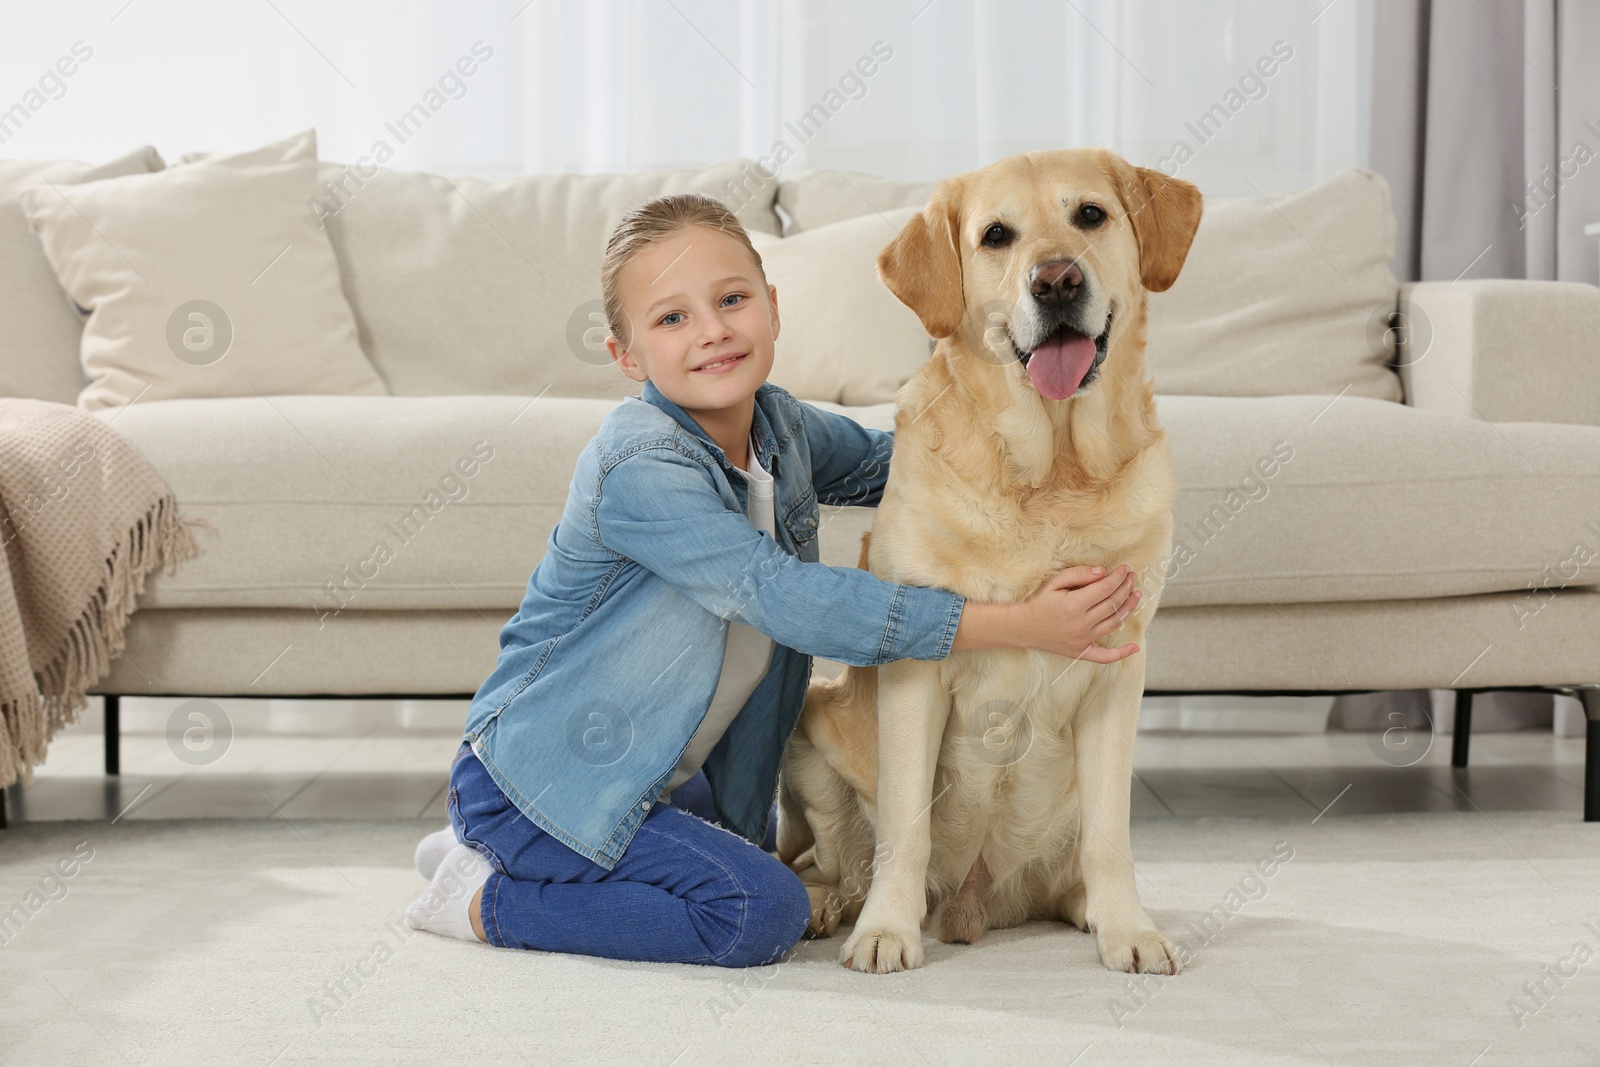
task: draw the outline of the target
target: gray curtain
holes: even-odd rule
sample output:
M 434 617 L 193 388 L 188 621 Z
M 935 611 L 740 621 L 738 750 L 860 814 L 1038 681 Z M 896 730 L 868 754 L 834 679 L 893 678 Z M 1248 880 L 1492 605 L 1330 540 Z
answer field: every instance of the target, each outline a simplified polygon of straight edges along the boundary
M 1600 282 L 1596 237 L 1584 235 L 1585 225 L 1600 223 L 1600 3 L 1587 0 L 1375 0 L 1370 161 L 1391 185 L 1398 228 L 1395 273 L 1402 281 L 1493 277 Z
M 1583 233 L 1586 226 L 1600 222 L 1600 1 L 1583 0 L 1375 0 L 1369 161 L 1390 183 L 1397 226 L 1395 273 L 1400 280 L 1454 281 L 1458 278 L 1508 278 L 1600 282 L 1600 239 Z M 1419 690 L 1338 697 L 1330 716 L 1332 727 L 1377 730 L 1402 719 L 1414 727 L 1452 727 L 1450 695 Z M 1474 728 L 1484 732 L 1551 725 L 1555 703 L 1548 694 L 1482 693 L 1474 702 Z

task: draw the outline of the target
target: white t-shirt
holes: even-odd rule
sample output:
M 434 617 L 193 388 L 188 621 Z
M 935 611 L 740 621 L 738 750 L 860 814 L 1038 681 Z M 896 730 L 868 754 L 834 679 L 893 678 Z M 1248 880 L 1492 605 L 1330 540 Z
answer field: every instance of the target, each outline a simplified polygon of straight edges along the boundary
M 664 803 L 670 799 L 671 790 L 694 776 L 768 670 L 773 649 L 773 641 L 759 629 L 730 619 L 721 673 L 707 712 L 684 752 L 661 798 Z M 755 528 L 775 537 L 773 479 L 758 459 L 753 435 L 749 447 L 749 470 L 743 474 L 748 487 L 747 516 Z

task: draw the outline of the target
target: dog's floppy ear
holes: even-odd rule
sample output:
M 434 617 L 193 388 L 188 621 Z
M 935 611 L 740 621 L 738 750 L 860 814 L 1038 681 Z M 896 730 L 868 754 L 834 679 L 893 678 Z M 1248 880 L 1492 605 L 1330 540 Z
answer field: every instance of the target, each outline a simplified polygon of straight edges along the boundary
M 878 275 L 890 291 L 918 316 L 931 338 L 946 338 L 957 332 L 964 310 L 957 209 L 957 183 L 952 179 L 939 183 L 922 212 L 908 221 L 895 239 L 880 252 L 877 259 Z
M 1152 292 L 1166 291 L 1176 281 L 1198 227 L 1202 212 L 1202 197 L 1198 188 L 1191 183 L 1170 177 L 1157 170 L 1133 166 L 1119 156 L 1111 156 L 1113 173 L 1135 234 L 1140 254 L 1141 280 L 1144 288 Z

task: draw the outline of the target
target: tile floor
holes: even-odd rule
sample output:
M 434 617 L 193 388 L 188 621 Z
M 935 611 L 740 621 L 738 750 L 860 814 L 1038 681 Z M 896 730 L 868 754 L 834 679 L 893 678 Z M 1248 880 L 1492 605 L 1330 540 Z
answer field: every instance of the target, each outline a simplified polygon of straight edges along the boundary
M 467 704 L 463 701 L 217 701 L 197 707 L 222 710 L 228 722 L 208 737 L 177 700 L 123 700 L 122 774 L 105 777 L 99 699 L 92 698 L 89 710 L 56 738 L 30 786 L 6 789 L 8 817 L 14 822 L 80 819 L 283 818 L 417 818 L 423 826 L 445 824 L 444 787 Z M 1475 735 L 1470 769 L 1451 769 L 1449 736 L 1418 736 L 1423 755 L 1386 753 L 1372 734 L 1349 732 L 1281 733 L 1148 731 L 1139 736 L 1132 816 L 1270 816 L 1325 812 L 1326 817 L 1393 812 L 1550 810 L 1582 817 L 1583 739 L 1555 737 L 1547 729 Z M 185 748 L 185 730 L 202 730 Z

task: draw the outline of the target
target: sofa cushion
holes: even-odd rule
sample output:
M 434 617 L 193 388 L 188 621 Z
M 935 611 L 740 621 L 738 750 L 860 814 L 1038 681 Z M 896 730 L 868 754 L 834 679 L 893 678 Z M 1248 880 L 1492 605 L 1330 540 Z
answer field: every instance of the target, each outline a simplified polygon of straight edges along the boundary
M 1160 606 L 1386 600 L 1528 590 L 1527 605 L 1537 607 L 1547 585 L 1600 586 L 1600 428 L 1532 423 L 1496 425 L 1366 398 L 1311 396 L 1232 398 L 1157 396 L 1158 420 L 1167 431 L 1178 490 L 1174 505 L 1173 553 L 1160 570 L 1168 578 Z M 823 509 L 820 560 L 833 566 L 855 566 L 862 534 L 871 529 L 871 509 Z M 856 408 L 816 403 L 880 429 L 893 428 L 893 404 Z
M 291 607 L 330 624 L 342 610 L 479 609 L 497 627 L 520 602 L 527 580 L 562 512 L 575 460 L 617 401 L 551 397 L 461 395 L 438 397 L 299 396 L 144 401 L 117 411 L 94 412 L 135 444 L 173 489 L 184 515 L 210 520 L 218 532 L 194 531 L 205 552 L 172 574 L 150 575 L 139 607 Z
M 868 174 L 829 169 L 801 171 L 778 183 L 777 204 L 787 219 L 783 234 L 788 237 L 866 214 L 884 213 L 903 208 L 922 208 L 938 183 L 901 181 Z
M 1160 422 L 1167 431 L 1179 491 L 1174 507 L 1174 553 L 1165 568 L 1171 577 L 1162 605 L 1244 604 L 1421 598 L 1600 583 L 1600 428 L 1542 423 L 1495 424 L 1362 397 L 1290 396 L 1270 398 L 1166 397 L 1157 397 Z
M 1395 227 L 1387 182 L 1371 171 L 1348 169 L 1308 190 L 1270 197 L 1208 198 L 1202 222 L 1180 276 L 1168 291 L 1151 295 L 1147 356 L 1158 392 L 1193 395 L 1273 396 L 1299 393 L 1358 396 L 1399 402 L 1402 396 L 1398 374 L 1386 365 L 1393 352 L 1387 317 L 1397 306 L 1398 286 L 1389 266 L 1394 253 Z
M 361 350 L 351 309 L 343 294 L 333 250 L 306 206 L 317 177 L 314 133 L 310 131 L 250 153 L 198 161 L 151 174 L 109 178 L 69 187 L 35 186 L 21 191 L 21 203 L 61 283 L 77 304 L 89 310 L 81 345 L 83 366 L 91 381 L 77 400 L 84 410 L 173 398 L 305 394 L 384 394 L 384 386 Z
M 749 162 L 735 160 L 699 170 L 629 174 L 528 176 L 493 182 L 401 171 L 323 165 L 323 193 L 313 206 L 331 236 L 367 352 L 394 395 L 517 394 L 618 399 L 637 392 L 639 385 L 615 367 L 602 342 L 606 334 L 600 300 L 600 268 L 606 241 L 624 213 L 655 195 L 695 191 L 729 202 L 747 231 L 777 233 L 773 182 L 750 187 Z
M 930 354 L 931 344 L 918 318 L 877 279 L 876 256 L 918 209 L 906 208 L 849 219 L 787 238 L 752 234 L 752 242 L 762 258 L 767 280 L 777 288 L 781 323 L 770 380 L 803 400 L 824 400 L 856 406 L 892 402 L 899 388 L 914 375 Z
M 153 147 L 145 146 L 101 165 L 59 160 L 52 161 L 11 159 L 0 160 L 0 323 L 0 396 L 29 397 L 73 405 L 87 382 L 78 356 L 83 320 L 63 290 L 23 212 L 18 198 L 21 188 L 46 182 L 63 185 L 163 170 L 163 161 Z
M 1402 395 L 1398 375 L 1386 365 L 1393 352 L 1386 317 L 1397 305 L 1398 286 L 1388 265 L 1394 252 L 1395 226 L 1387 183 L 1373 172 L 1351 168 L 1308 190 L 1269 197 L 1206 198 L 1201 225 L 1177 283 L 1164 293 L 1151 294 L 1147 357 L 1158 394 L 1258 396 L 1342 393 L 1398 401 Z M 777 201 L 791 220 L 786 234 L 800 234 L 847 219 L 925 204 L 934 183 L 897 181 L 841 171 L 814 170 L 780 183 Z
M 334 620 L 342 609 L 476 609 L 497 626 L 516 607 L 562 513 L 575 460 L 616 400 L 498 396 L 239 398 L 142 403 L 102 415 L 135 444 L 172 487 L 186 515 L 213 521 L 219 532 L 196 531 L 206 552 L 173 574 L 151 575 L 140 607 L 283 607 Z M 1600 583 L 1600 428 L 1537 424 L 1491 424 L 1364 398 L 1295 396 L 1276 398 L 1158 397 L 1179 485 L 1163 606 L 1406 599 Z M 855 566 L 873 508 L 822 508 L 820 560 L 833 566 Z M 854 407 L 816 402 L 879 429 L 893 428 L 894 404 Z

